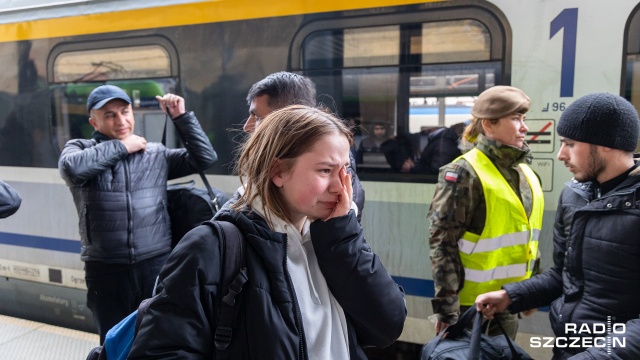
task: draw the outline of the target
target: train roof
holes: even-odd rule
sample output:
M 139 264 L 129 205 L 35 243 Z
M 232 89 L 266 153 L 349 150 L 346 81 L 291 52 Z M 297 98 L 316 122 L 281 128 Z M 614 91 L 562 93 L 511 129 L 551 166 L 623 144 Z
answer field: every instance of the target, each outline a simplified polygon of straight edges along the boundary
M 26 0 L 22 1 L 8 0 L 0 0 L 0 24 L 15 23 L 35 20 L 73 16 L 114 11 L 141 9 L 152 7 L 157 7 L 160 3 L 152 1 L 138 1 L 104 0 L 100 1 L 92 0 L 63 0 L 59 1 L 43 0 Z M 165 6 L 198 2 L 205 2 L 202 0 L 163 0 L 161 5 Z

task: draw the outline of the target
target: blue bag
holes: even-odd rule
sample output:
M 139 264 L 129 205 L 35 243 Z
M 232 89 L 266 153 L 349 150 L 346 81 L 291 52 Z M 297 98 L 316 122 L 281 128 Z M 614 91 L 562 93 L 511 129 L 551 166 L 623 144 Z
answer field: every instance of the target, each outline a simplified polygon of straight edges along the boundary
M 139 309 L 132 313 L 108 331 L 105 337 L 104 346 L 106 350 L 107 359 L 112 360 L 126 360 L 131 348 L 134 339 L 138 321 L 137 320 Z
M 224 221 L 213 221 L 206 221 L 203 225 L 212 227 L 217 235 L 223 249 L 222 270 L 221 275 L 222 289 L 227 289 L 227 293 L 219 292 L 216 298 L 219 317 L 214 336 L 217 358 L 223 358 L 228 356 L 228 347 L 231 341 L 234 315 L 236 311 L 237 297 L 240 293 L 244 284 L 248 280 L 244 247 L 245 245 L 244 239 L 238 228 L 234 224 Z M 104 345 L 93 348 L 85 360 L 126 360 L 129 354 L 139 327 L 153 298 L 143 300 L 137 309 L 109 330 L 106 335 Z
M 145 299 L 139 306 L 139 308 L 133 312 L 109 330 L 105 336 L 104 345 L 93 348 L 87 356 L 87 360 L 126 360 L 130 351 L 138 328 L 149 305 L 149 299 Z

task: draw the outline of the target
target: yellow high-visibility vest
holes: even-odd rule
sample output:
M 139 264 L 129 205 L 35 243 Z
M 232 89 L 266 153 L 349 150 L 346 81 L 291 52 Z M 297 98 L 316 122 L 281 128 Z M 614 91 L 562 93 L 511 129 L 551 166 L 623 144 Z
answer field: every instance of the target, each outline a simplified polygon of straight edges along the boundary
M 460 157 L 467 160 L 476 172 L 482 184 L 486 205 L 486 218 L 483 231 L 479 235 L 466 231 L 458 241 L 460 255 L 465 273 L 465 278 L 462 290 L 458 294 L 461 305 L 469 306 L 474 304 L 477 295 L 491 291 L 499 290 L 502 285 L 527 279 L 531 276 L 538 250 L 538 240 L 541 228 L 544 209 L 544 198 L 538 178 L 527 164 L 519 164 L 532 191 L 533 204 L 529 219 L 520 199 L 489 158 L 479 150 L 473 149 Z

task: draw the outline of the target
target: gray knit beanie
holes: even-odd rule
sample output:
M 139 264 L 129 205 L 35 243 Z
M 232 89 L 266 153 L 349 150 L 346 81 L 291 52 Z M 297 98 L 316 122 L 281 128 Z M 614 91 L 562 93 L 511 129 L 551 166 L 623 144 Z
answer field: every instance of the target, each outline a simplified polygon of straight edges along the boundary
M 610 93 L 591 93 L 576 100 L 562 113 L 557 126 L 557 133 L 561 136 L 572 140 L 628 151 L 635 151 L 638 143 L 639 129 L 639 119 L 637 111 L 631 103 L 624 98 Z

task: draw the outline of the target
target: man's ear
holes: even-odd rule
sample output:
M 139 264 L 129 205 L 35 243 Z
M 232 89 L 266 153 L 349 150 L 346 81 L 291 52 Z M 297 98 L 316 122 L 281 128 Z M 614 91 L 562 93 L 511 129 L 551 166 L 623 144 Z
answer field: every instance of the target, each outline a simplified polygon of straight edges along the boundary
M 90 117 L 89 120 L 89 122 L 94 128 L 96 130 L 98 129 L 96 120 L 92 117 Z
M 272 182 L 279 188 L 283 186 L 286 181 L 288 177 L 286 172 L 284 171 L 282 162 L 280 159 L 276 159 L 270 173 L 270 177 Z

